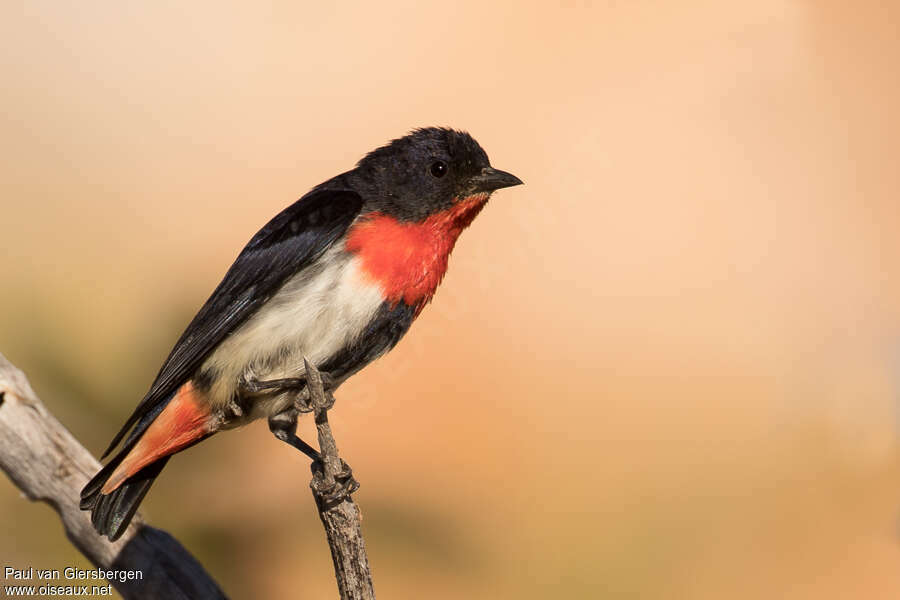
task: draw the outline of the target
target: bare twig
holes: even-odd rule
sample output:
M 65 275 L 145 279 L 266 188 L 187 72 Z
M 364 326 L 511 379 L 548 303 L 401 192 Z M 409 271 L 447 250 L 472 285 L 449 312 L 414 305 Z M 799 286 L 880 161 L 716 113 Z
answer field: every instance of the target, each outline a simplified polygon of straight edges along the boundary
M 0 467 L 30 500 L 48 502 L 61 517 L 68 539 L 96 566 L 104 570 L 141 571 L 142 579 L 109 581 L 125 599 L 149 599 L 200 600 L 225 598 L 223 592 L 197 561 L 168 533 L 145 525 L 139 514 L 135 516 L 125 533 L 113 543 L 93 530 L 88 513 L 79 509 L 79 492 L 101 465 L 46 408 L 37 397 L 24 375 L 0 354 Z M 349 495 L 359 488 L 347 464 L 340 459 L 326 414 L 333 401 L 325 392 L 320 372 L 307 362 L 310 402 L 314 409 L 322 460 L 312 464 L 313 478 L 310 484 L 331 551 L 341 600 L 374 600 L 375 596 L 361 526 L 361 513 Z
M 310 485 L 326 534 L 331 551 L 341 600 L 374 600 L 375 596 L 364 540 L 361 530 L 361 515 L 359 509 L 350 496 L 358 487 L 348 466 L 340 459 L 327 417 L 327 411 L 331 404 L 325 393 L 320 373 L 309 361 L 305 361 L 310 403 L 314 408 L 319 444 L 322 460 L 312 464 L 313 478 Z
M 193 556 L 166 532 L 144 525 L 138 514 L 121 538 L 113 543 L 96 533 L 91 524 L 89 514 L 79 509 L 79 491 L 101 466 L 97 461 L 45 407 L 37 397 L 23 374 L 0 354 L 0 467 L 30 500 L 40 500 L 49 503 L 60 516 L 69 540 L 96 566 L 107 571 L 141 571 L 142 579 L 109 582 L 127 599 L 169 599 L 188 600 L 225 598 L 224 594 Z

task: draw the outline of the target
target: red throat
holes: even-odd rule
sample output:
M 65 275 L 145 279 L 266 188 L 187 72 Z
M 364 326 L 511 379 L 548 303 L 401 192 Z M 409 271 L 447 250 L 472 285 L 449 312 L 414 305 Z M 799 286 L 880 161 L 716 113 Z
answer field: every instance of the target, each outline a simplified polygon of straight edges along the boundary
M 459 235 L 474 219 L 487 201 L 486 193 L 465 198 L 448 209 L 430 216 L 420 222 L 403 222 L 383 213 L 373 213 L 354 225 L 347 237 L 346 249 L 361 258 L 364 273 L 373 281 L 382 287 L 386 300 L 392 304 L 402 301 L 411 306 L 415 306 L 417 314 L 432 297 L 446 270 L 449 256 Z

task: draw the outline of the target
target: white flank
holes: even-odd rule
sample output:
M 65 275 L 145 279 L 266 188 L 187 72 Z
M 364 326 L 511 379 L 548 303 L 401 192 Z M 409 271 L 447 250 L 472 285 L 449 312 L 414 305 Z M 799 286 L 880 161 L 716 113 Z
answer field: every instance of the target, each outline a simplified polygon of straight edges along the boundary
M 296 377 L 304 373 L 303 356 L 318 366 L 358 337 L 383 303 L 383 293 L 378 285 L 368 282 L 360 270 L 359 259 L 343 251 L 343 244 L 338 243 L 315 263 L 287 281 L 278 293 L 220 344 L 204 363 L 203 368 L 213 368 L 219 375 L 209 394 L 213 406 L 224 406 L 229 402 L 241 377 L 249 376 L 262 380 Z M 290 399 L 274 397 L 261 397 L 253 406 L 250 418 L 260 418 L 284 408 Z

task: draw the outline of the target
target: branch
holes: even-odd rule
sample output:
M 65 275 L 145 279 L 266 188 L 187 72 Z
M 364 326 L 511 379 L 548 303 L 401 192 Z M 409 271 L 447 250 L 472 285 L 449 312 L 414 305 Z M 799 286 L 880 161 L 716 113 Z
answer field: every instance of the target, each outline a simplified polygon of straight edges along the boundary
M 115 543 L 97 534 L 91 524 L 89 513 L 79 509 L 80 490 L 101 466 L 86 449 L 47 410 L 35 394 L 24 375 L 0 354 L 0 467 L 30 500 L 46 501 L 59 514 L 69 540 L 97 567 L 106 570 L 136 570 L 142 573 L 142 580 L 109 581 L 125 599 L 151 599 L 200 600 L 225 598 L 224 594 L 195 558 L 166 532 L 145 525 L 137 514 L 126 531 Z
M 327 417 L 327 411 L 333 403 L 333 398 L 327 398 L 320 373 L 310 362 L 304 359 L 311 405 L 314 409 L 315 420 L 322 459 L 312 463 L 313 478 L 310 484 L 331 551 L 341 600 L 375 600 L 375 594 L 364 541 L 361 530 L 361 515 L 359 509 L 350 496 L 360 486 L 353 478 L 349 466 L 340 459 Z

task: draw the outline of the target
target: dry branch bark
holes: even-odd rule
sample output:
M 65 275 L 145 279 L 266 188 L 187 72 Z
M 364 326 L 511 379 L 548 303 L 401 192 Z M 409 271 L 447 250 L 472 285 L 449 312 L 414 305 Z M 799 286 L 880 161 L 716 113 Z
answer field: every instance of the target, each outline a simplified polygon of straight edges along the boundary
M 108 570 L 140 570 L 144 577 L 140 580 L 110 582 L 125 599 L 153 600 L 161 598 L 178 600 L 217 599 L 225 598 L 223 592 L 192 555 L 166 532 L 145 525 L 138 514 L 121 538 L 113 543 L 98 534 L 91 525 L 89 514 L 78 507 L 80 490 L 101 466 L 96 460 L 46 408 L 37 397 L 24 375 L 0 354 L 0 467 L 29 499 L 47 502 L 60 516 L 68 538 L 96 567 Z
M 135 515 L 126 532 L 114 543 L 94 531 L 88 512 L 79 508 L 80 490 L 101 466 L 96 460 L 46 408 L 35 394 L 23 373 L 0 355 L 0 467 L 30 500 L 46 501 L 60 515 L 68 539 L 96 566 L 103 569 L 142 571 L 143 580 L 110 582 L 125 599 L 205 600 L 226 598 L 224 594 L 195 558 L 168 533 L 145 525 L 139 513 Z M 307 362 L 310 402 L 314 410 L 322 460 L 312 464 L 313 477 L 310 485 L 332 554 L 341 600 L 374 600 L 375 596 L 361 525 L 361 513 L 349 495 L 359 487 L 347 465 L 340 459 L 327 417 L 333 398 L 327 398 L 320 373 Z
M 350 495 L 359 487 L 348 466 L 339 456 L 327 417 L 327 411 L 334 400 L 326 398 L 321 376 L 316 367 L 305 361 L 307 379 L 311 405 L 313 406 L 322 461 L 312 464 L 313 478 L 310 484 L 331 551 L 341 600 L 374 600 L 375 594 L 364 540 L 361 529 L 361 513 Z

